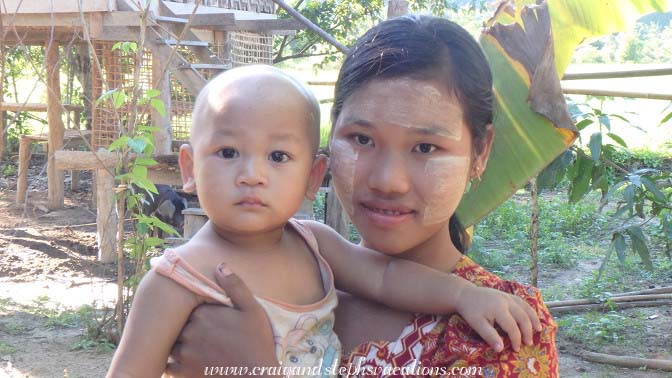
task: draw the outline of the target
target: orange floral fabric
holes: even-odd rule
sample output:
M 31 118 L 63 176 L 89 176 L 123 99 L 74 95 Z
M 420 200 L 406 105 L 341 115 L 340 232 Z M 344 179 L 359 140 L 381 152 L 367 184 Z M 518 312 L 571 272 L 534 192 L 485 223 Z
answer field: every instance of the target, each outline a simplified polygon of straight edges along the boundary
M 351 354 L 342 360 L 342 366 L 358 372 L 357 376 L 455 376 L 460 373 L 464 376 L 498 378 L 502 377 L 525 378 L 535 377 L 552 378 L 558 377 L 558 358 L 555 342 L 557 326 L 544 303 L 540 292 L 535 288 L 524 285 L 517 282 L 504 280 L 486 270 L 464 255 L 452 272 L 480 286 L 492 288 L 519 296 L 536 310 L 543 327 L 542 331 L 534 334 L 534 342 L 532 346 L 521 345 L 519 353 L 511 350 L 509 338 L 504 336 L 505 350 L 497 354 L 459 315 L 441 316 L 416 314 L 395 342 L 384 341 L 370 342 L 359 345 Z M 469 372 L 465 367 L 481 369 Z M 417 367 L 438 368 L 434 370 L 422 369 Z

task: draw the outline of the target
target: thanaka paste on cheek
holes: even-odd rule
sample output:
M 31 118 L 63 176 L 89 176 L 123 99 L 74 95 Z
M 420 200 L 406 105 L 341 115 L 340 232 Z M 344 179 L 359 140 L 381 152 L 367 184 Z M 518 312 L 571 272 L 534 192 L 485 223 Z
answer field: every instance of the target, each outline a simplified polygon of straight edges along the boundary
M 401 127 L 422 130 L 443 137 L 459 141 L 462 137 L 462 129 L 463 115 L 461 107 L 453 103 L 452 98 L 445 95 L 434 85 L 420 81 L 407 79 L 394 79 L 389 82 L 390 90 L 406 93 L 417 100 L 413 102 L 407 101 L 407 96 L 388 96 L 383 99 L 377 97 L 360 99 L 360 111 L 367 115 L 377 123 L 394 125 Z M 416 106 L 419 102 L 423 106 Z
M 330 163 L 331 172 L 336 193 L 347 214 L 352 218 L 354 210 L 353 200 L 355 173 L 356 165 L 358 158 L 358 154 L 350 144 L 346 141 L 334 139 L 331 143 L 330 148 L 331 152 Z
M 464 184 L 463 180 L 467 178 L 469 169 L 469 158 L 458 156 L 444 156 L 429 159 L 425 164 L 425 168 L 424 172 L 430 189 L 424 197 L 425 201 L 422 222 L 425 225 L 432 225 L 448 221 L 456 209 L 464 188 Z

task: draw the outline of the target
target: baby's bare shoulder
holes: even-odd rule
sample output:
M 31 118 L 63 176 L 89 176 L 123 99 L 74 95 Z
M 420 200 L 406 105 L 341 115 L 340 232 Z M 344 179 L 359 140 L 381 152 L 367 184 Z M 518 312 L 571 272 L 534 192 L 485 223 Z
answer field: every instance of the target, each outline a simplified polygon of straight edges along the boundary
M 219 243 L 215 240 L 209 240 L 205 238 L 200 238 L 196 237 L 191 239 L 186 243 L 177 247 L 172 250 L 178 257 L 188 265 L 209 279 L 215 281 L 215 270 L 220 263 L 229 263 L 231 259 L 230 256 L 230 251 L 224 243 Z

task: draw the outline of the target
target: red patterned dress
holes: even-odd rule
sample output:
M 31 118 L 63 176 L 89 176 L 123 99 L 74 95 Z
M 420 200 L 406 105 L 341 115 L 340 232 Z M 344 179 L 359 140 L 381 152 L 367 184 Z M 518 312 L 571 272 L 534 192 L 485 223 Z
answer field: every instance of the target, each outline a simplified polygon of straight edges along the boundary
M 460 376 L 493 378 L 506 377 L 518 377 L 522 378 L 537 377 L 558 377 L 558 358 L 555 342 L 557 326 L 543 302 L 540 292 L 536 289 L 513 281 L 504 280 L 489 272 L 464 255 L 457 264 L 452 272 L 479 286 L 492 288 L 516 295 L 522 298 L 536 310 L 542 324 L 543 330 L 534 334 L 533 346 L 521 345 L 520 352 L 515 352 L 511 349 L 508 337 L 504 337 L 505 349 L 502 353 L 495 353 L 459 315 L 443 316 L 425 315 L 417 314 L 405 328 L 399 338 L 393 342 L 384 341 L 364 343 L 355 348 L 349 356 L 343 358 L 341 366 L 359 372 L 358 376 Z M 478 370 L 459 369 L 464 367 L 482 368 Z

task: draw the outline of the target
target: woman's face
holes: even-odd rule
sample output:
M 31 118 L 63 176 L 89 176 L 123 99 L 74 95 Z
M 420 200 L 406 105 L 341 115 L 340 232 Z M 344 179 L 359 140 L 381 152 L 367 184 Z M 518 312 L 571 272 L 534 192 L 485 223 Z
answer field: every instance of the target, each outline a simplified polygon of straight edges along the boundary
M 350 218 L 359 231 L 366 246 L 387 254 L 397 254 L 408 251 L 427 241 L 443 229 L 457 208 L 469 179 L 479 159 L 472 156 L 472 135 L 464 121 L 461 105 L 447 89 L 436 82 L 403 78 L 374 80 L 354 92 L 346 101 L 336 122 L 331 147 L 331 170 L 337 194 Z

